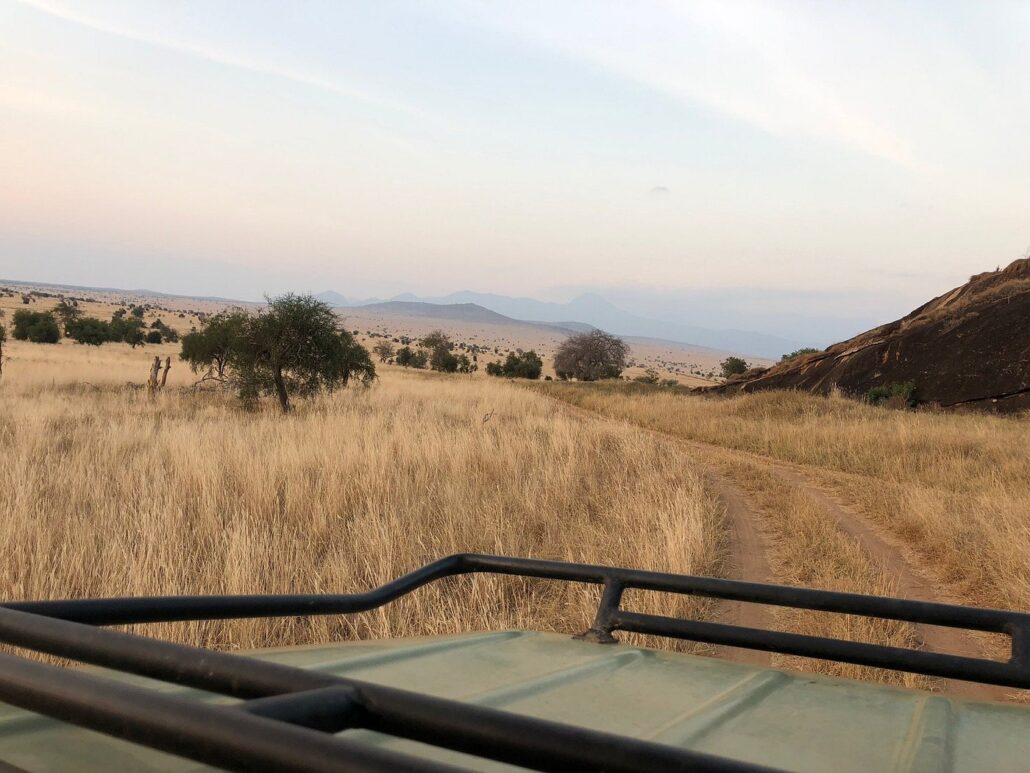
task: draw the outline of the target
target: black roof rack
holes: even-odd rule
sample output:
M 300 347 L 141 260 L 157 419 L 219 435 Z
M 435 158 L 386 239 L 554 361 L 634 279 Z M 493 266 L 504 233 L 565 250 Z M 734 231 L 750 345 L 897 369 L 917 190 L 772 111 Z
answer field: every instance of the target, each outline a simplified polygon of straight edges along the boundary
M 596 618 L 581 638 L 600 643 L 614 641 L 612 631 L 622 630 L 837 661 L 1018 688 L 1030 688 L 1030 615 L 1016 612 L 681 575 L 540 560 L 463 554 L 446 557 L 371 591 L 356 594 L 123 598 L 8 603 L 0 608 L 0 642 L 239 699 L 243 702 L 226 706 L 204 704 L 7 654 L 0 654 L 0 701 L 193 760 L 232 769 L 287 768 L 294 770 L 454 770 L 445 765 L 334 735 L 348 728 L 362 728 L 537 770 L 754 770 L 754 766 L 696 752 L 326 674 L 95 627 L 150 622 L 354 613 L 377 608 L 435 580 L 456 575 L 488 573 L 598 584 L 604 586 Z M 1007 634 L 1012 640 L 1012 659 L 1004 662 L 630 612 L 619 608 L 623 591 L 631 588 L 875 617 Z

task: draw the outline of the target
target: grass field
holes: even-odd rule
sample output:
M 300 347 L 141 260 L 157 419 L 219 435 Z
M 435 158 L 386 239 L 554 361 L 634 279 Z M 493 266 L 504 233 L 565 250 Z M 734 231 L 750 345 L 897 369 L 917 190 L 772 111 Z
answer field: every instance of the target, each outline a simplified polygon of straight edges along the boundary
M 563 416 L 551 401 L 504 383 L 388 370 L 372 388 L 355 387 L 305 404 L 287 418 L 274 410 L 244 413 L 229 395 L 169 389 L 155 399 L 122 385 L 131 376 L 141 381 L 149 353 L 109 344 L 97 349 L 26 344 L 16 348 L 0 391 L 0 512 L 0 536 L 9 556 L 0 572 L 1 593 L 8 599 L 183 593 L 347 592 L 370 588 L 451 552 L 471 551 L 617 564 L 705 574 L 718 572 L 720 511 L 691 462 L 671 444 L 634 431 Z M 576 632 L 590 624 L 598 590 L 557 584 L 480 579 L 435 585 L 379 612 L 356 617 L 168 625 L 162 631 L 176 639 L 229 648 L 323 641 L 338 637 L 398 636 L 513 626 Z M 698 614 L 700 606 L 683 601 L 679 610 Z M 94 386 L 72 383 L 85 372 Z
M 347 592 L 370 588 L 448 553 L 470 551 L 582 561 L 719 576 L 728 573 L 727 511 L 708 475 L 712 470 L 740 487 L 769 541 L 770 582 L 901 596 L 896 575 L 838 527 L 820 504 L 770 464 L 791 465 L 889 536 L 911 564 L 931 577 L 941 600 L 1030 609 L 1030 425 L 1025 419 L 888 411 L 841 399 L 769 393 L 720 400 L 628 383 L 518 385 L 507 381 L 416 372 L 384 366 L 372 388 L 353 387 L 306 403 L 285 418 L 271 405 L 246 413 L 228 393 L 190 390 L 196 376 L 175 359 L 175 344 L 134 350 L 121 343 L 88 348 L 65 341 L 54 346 L 12 342 L 0 390 L 0 534 L 10 556 L 0 571 L 0 589 L 9 599 L 191 593 Z M 362 637 L 400 636 L 509 627 L 575 632 L 589 624 L 598 590 L 504 579 L 448 580 L 378 612 L 352 617 L 159 625 L 162 635 L 215 647 L 244 648 Z M 778 610 L 770 622 L 778 629 L 905 646 L 920 645 L 912 626 L 854 617 Z M 843 665 L 777 657 L 773 664 L 920 687 L 926 680 Z M 630 606 L 642 611 L 710 616 L 714 608 L 699 601 L 633 593 Z M 174 357 L 168 389 L 152 399 L 142 388 L 153 355 Z

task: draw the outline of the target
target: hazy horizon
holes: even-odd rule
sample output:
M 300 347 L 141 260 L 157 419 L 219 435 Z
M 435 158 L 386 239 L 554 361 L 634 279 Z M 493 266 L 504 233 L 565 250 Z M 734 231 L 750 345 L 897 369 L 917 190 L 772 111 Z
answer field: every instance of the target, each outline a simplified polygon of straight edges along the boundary
M 0 187 L 0 277 L 35 281 L 253 299 L 267 292 L 336 290 L 350 297 L 437 296 L 463 290 L 563 301 L 593 291 L 631 313 L 829 341 L 900 316 L 931 297 L 1023 254 L 1030 241 L 1030 150 L 1024 140 L 1030 129 L 1029 6 L 1017 3 L 814 4 L 794 3 L 521 3 L 452 2 L 349 4 L 313 2 L 298 8 L 263 3 L 0 0 L 0 171 L 11 184 Z

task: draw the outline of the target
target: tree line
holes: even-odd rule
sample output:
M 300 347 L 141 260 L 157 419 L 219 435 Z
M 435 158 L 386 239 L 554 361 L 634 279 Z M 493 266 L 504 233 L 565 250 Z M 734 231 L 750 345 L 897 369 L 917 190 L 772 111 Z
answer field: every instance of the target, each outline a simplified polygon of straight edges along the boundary
M 12 335 L 16 340 L 52 344 L 58 343 L 63 335 L 82 344 L 98 346 L 110 342 L 125 342 L 134 348 L 147 343 L 154 344 L 179 341 L 178 333 L 158 318 L 148 328 L 143 320 L 144 308 L 135 305 L 130 309 L 118 308 L 109 320 L 84 316 L 76 301 L 61 299 L 53 310 L 44 312 L 22 309 L 15 311 L 12 320 Z

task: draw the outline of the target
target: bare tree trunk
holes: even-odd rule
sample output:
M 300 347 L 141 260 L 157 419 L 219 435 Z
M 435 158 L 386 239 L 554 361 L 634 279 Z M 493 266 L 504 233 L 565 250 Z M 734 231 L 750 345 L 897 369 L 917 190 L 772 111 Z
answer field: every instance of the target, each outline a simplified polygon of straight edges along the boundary
M 166 359 L 164 370 L 161 376 L 160 387 L 162 389 L 165 387 L 169 371 L 170 371 L 171 359 L 169 355 Z
M 158 388 L 158 381 L 161 368 L 160 358 L 155 355 L 150 371 L 150 375 L 148 381 L 148 390 L 152 396 Z
M 287 414 L 290 410 L 289 398 L 281 370 L 276 369 L 274 376 L 274 382 L 278 398 L 283 412 Z

